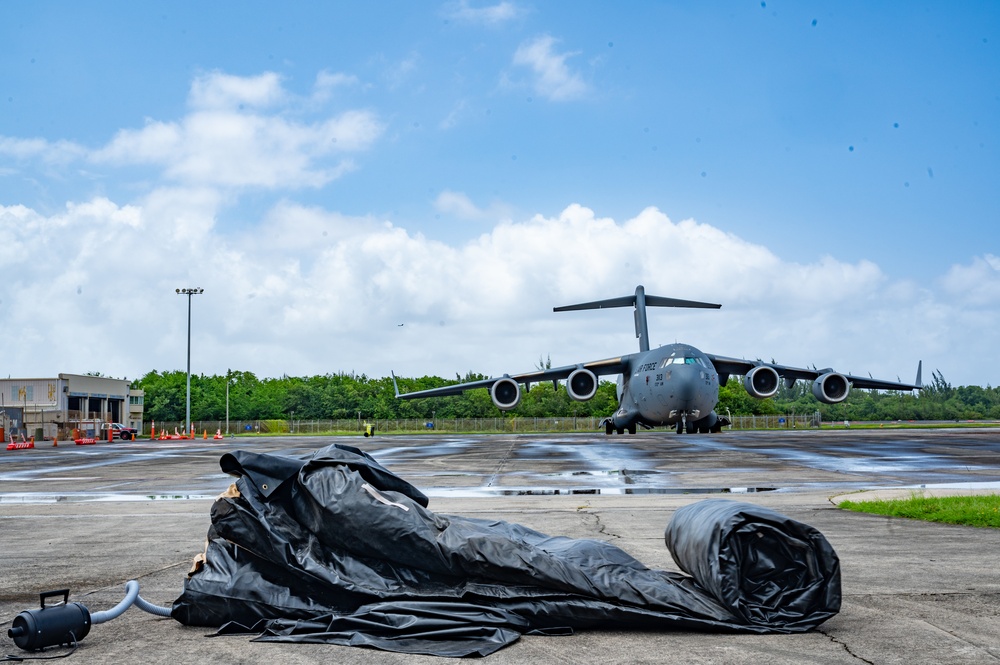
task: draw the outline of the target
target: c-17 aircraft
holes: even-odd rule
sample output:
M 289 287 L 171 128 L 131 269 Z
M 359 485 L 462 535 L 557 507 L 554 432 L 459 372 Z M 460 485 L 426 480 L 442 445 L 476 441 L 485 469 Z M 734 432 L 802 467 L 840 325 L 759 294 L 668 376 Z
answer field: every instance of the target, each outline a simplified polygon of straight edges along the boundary
M 675 343 L 649 349 L 646 306 L 720 309 L 720 304 L 645 295 L 644 286 L 638 285 L 634 295 L 554 308 L 554 312 L 634 306 L 635 333 L 639 341 L 639 352 L 607 359 L 475 381 L 401 394 L 393 378 L 397 398 L 409 399 L 455 395 L 470 389 L 488 388 L 494 404 L 502 410 L 514 409 L 521 400 L 520 383 L 528 390 L 532 383 L 565 381 L 568 394 L 573 400 L 584 401 L 593 398 L 597 390 L 599 376 L 618 374 L 617 391 L 619 406 L 613 415 L 602 420 L 606 434 L 636 433 L 637 427 L 673 426 L 678 433 L 718 432 L 730 422 L 713 410 L 719 399 L 719 386 L 726 384 L 731 375 L 743 376 L 743 385 L 751 396 L 764 400 L 777 394 L 781 380 L 790 389 L 798 379 L 812 381 L 812 392 L 821 403 L 834 404 L 845 400 L 851 388 L 910 391 L 921 389 L 922 362 L 918 363 L 915 384 L 909 384 L 848 375 L 829 369 L 815 370 L 707 354 L 688 344 Z

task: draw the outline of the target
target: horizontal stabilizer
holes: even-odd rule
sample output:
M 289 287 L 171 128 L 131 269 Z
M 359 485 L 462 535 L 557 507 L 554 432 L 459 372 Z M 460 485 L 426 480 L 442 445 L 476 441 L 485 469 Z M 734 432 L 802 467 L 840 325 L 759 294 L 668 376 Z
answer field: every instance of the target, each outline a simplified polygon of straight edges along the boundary
M 552 310 L 556 312 L 609 308 L 633 306 L 635 303 L 635 295 L 621 297 L 567 306 L 556 307 Z
M 711 303 L 656 296 L 646 296 L 643 285 L 638 285 L 633 295 L 553 308 L 553 312 L 572 311 L 634 306 L 635 330 L 641 352 L 649 351 L 649 346 L 646 313 L 646 306 L 698 308 L 721 308 L 720 304 Z
M 636 295 L 631 295 L 579 304 L 557 307 L 553 311 L 558 312 L 633 306 L 636 305 Z M 656 296 L 646 295 L 644 299 L 646 306 L 697 308 L 710 308 L 719 309 L 722 305 L 711 303 Z
M 710 308 L 717 309 L 721 308 L 721 304 L 710 303 L 664 297 L 646 295 L 645 300 L 647 306 L 670 307 L 697 308 Z

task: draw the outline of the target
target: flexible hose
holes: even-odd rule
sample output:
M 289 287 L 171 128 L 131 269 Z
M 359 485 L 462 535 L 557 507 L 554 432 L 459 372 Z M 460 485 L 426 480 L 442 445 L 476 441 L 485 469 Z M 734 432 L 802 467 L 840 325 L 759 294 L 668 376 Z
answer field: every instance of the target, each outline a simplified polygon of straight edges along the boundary
M 157 606 L 147 601 L 140 595 L 138 595 L 135 602 L 135 605 L 148 613 L 163 617 L 170 617 L 172 613 L 172 609 L 169 607 Z
M 131 580 L 126 583 L 126 594 L 123 600 L 110 610 L 91 613 L 91 623 L 97 624 L 109 621 L 118 617 L 126 611 L 133 603 L 146 612 L 159 616 L 166 617 L 171 616 L 171 609 L 151 604 L 139 595 L 139 582 Z

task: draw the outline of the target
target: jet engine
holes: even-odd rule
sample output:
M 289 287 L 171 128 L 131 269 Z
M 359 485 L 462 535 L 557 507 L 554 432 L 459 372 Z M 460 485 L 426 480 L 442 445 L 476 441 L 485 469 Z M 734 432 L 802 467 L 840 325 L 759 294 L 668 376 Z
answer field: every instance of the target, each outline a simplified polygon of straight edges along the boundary
M 570 398 L 577 401 L 584 401 L 592 399 L 596 393 L 598 383 L 597 376 L 590 370 L 583 368 L 578 368 L 569 375 L 566 382 L 567 392 Z
M 509 377 L 503 377 L 495 382 L 490 390 L 491 397 L 494 404 L 502 410 L 506 411 L 514 408 L 519 404 L 521 397 L 521 392 L 518 383 Z
M 821 402 L 827 404 L 833 404 L 841 402 L 847 398 L 850 388 L 850 383 L 844 375 L 834 372 L 828 372 L 818 377 L 813 383 L 812 390 L 815 397 Z
M 761 365 L 754 368 L 746 373 L 743 381 L 746 391 L 752 396 L 759 399 L 764 399 L 772 397 L 778 392 L 779 384 L 779 376 L 776 370 L 772 367 Z

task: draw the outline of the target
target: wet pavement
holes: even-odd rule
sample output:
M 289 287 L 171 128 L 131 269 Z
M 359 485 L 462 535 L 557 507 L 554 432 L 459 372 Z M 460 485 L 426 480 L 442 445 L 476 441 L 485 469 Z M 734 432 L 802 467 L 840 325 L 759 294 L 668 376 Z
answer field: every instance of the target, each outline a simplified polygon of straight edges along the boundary
M 38 606 L 38 592 L 67 587 L 93 611 L 107 609 L 120 600 L 126 579 L 139 579 L 146 599 L 165 606 L 178 596 L 192 556 L 203 548 L 212 499 L 233 481 L 219 470 L 219 456 L 234 449 L 302 456 L 334 442 L 358 446 L 430 495 L 432 510 L 522 523 L 550 534 L 603 539 L 615 543 L 652 568 L 677 569 L 663 545 L 663 529 L 675 508 L 714 495 L 766 505 L 822 530 L 841 557 L 845 602 L 841 613 L 810 634 L 787 636 L 744 636 L 681 632 L 586 631 L 571 637 L 527 637 L 488 658 L 493 663 L 557 662 L 892 663 L 994 663 L 1000 661 L 1000 574 L 992 561 L 1000 547 L 1000 532 L 848 513 L 834 508 L 832 500 L 859 491 L 1000 491 L 1000 429 L 944 430 L 796 430 L 683 436 L 657 431 L 630 436 L 578 435 L 430 435 L 359 437 L 280 437 L 215 440 L 118 442 L 84 446 L 42 444 L 34 450 L 0 451 L 0 654 L 17 652 L 5 630 L 18 611 Z M 67 663 L 333 662 L 352 663 L 436 663 L 442 660 L 333 646 L 257 644 L 242 636 L 205 639 L 206 630 L 191 628 L 132 609 L 120 618 L 95 627 Z
M 301 457 L 334 442 L 357 446 L 432 497 L 472 497 L 571 494 L 578 495 L 736 493 L 822 489 L 832 493 L 878 488 L 976 485 L 1000 488 L 1000 428 L 996 429 L 725 432 L 717 435 L 678 436 L 661 432 L 625 436 L 583 435 L 426 435 L 371 437 L 264 437 L 201 441 L 139 441 L 83 446 L 48 446 L 0 455 L 0 504 L 69 501 L 126 501 L 212 498 L 224 490 L 233 479 L 218 471 L 218 458 L 227 450 L 242 449 Z

